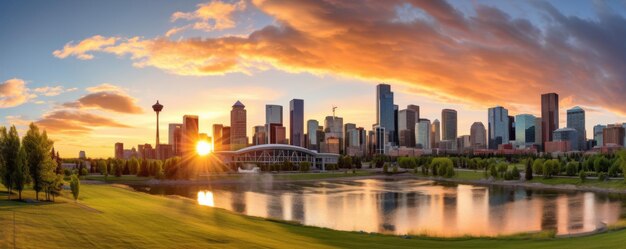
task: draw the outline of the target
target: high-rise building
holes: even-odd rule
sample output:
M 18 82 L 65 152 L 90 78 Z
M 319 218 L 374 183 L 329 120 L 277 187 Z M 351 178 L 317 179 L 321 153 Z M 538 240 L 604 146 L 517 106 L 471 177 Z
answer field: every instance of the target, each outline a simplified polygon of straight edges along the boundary
M 319 139 L 317 135 L 318 131 L 319 123 L 317 120 L 308 120 L 307 123 L 307 140 L 308 138 L 307 144 L 307 148 L 313 150 L 319 151 L 319 147 L 318 145 Z
M 178 123 L 170 123 L 168 126 L 168 142 L 172 147 L 172 151 L 175 156 L 180 156 L 182 139 L 182 124 Z
M 537 118 L 533 115 L 527 114 L 520 114 L 515 116 L 515 128 L 516 138 L 515 142 L 522 148 L 531 147 L 535 142 L 536 135 L 535 132 L 536 128 L 535 126 Z
M 457 112 L 456 110 L 448 109 L 443 109 L 442 112 L 441 130 L 442 136 L 441 140 L 456 141 L 457 135 Z
M 596 140 L 596 146 L 600 146 L 599 147 L 603 146 L 603 129 L 607 126 L 598 124 L 593 127 L 594 137 L 595 142 Z
M 538 146 L 539 149 L 542 149 L 543 144 L 542 143 L 542 130 L 543 132 L 542 125 L 542 119 L 541 117 L 537 117 L 535 121 L 535 145 Z
M 376 124 L 384 129 L 386 133 L 390 135 L 389 141 L 394 142 L 393 139 L 395 133 L 395 129 L 394 106 L 394 95 L 389 84 L 379 84 L 376 88 Z
M 398 112 L 398 118 L 399 146 L 414 147 L 416 143 L 415 140 L 415 125 L 417 122 L 417 114 L 415 110 L 409 109 L 403 109 Z
M 508 116 L 508 125 L 509 137 L 509 141 L 513 141 L 516 140 L 515 127 L 516 127 L 515 120 L 514 116 Z
M 486 132 L 487 134 L 484 124 L 481 122 L 475 122 L 471 125 L 470 132 L 470 144 L 472 148 L 477 149 L 484 149 L 488 146 L 486 141 L 487 137 Z
M 471 139 L 470 135 L 460 135 L 456 140 L 457 146 L 457 150 L 462 153 L 467 151 L 471 149 L 472 148 L 471 143 Z
M 393 138 L 392 140 L 394 145 L 397 145 L 399 140 L 398 120 L 398 118 L 399 106 L 394 104 L 394 130 L 393 134 L 390 134 L 394 137 Z
M 325 119 L 324 128 L 325 126 L 325 142 L 329 143 L 328 142 L 329 138 L 334 138 L 338 139 L 339 147 L 341 151 L 343 147 L 343 118 L 334 116 L 327 116 Z
M 124 157 L 124 147 L 123 143 L 119 142 L 117 143 L 115 143 L 115 147 L 114 154 L 116 159 L 123 159 Z
M 222 150 L 228 151 L 232 150 L 231 147 L 231 140 L 230 142 L 231 135 L 230 137 L 231 131 L 231 127 L 227 126 L 223 126 L 222 129 L 222 133 L 221 146 Z
M 181 153 L 183 157 L 190 156 L 195 152 L 195 145 L 197 141 L 199 128 L 199 121 L 197 115 L 184 115 L 183 117 L 182 136 L 182 140 Z
M 434 148 L 438 148 L 438 143 L 439 143 L 441 139 L 440 130 L 440 121 L 437 119 L 436 119 L 432 122 L 431 126 L 430 141 L 431 146 L 430 147 L 434 149 Z
M 86 152 L 81 150 L 80 152 L 79 150 L 79 154 L 78 158 L 80 159 L 84 159 L 88 158 L 86 156 Z
M 426 119 L 420 119 L 418 120 L 420 121 L 415 124 L 415 133 L 416 143 L 415 147 L 419 149 L 431 149 L 431 141 L 430 136 L 432 132 L 431 127 L 430 120 Z
M 282 106 L 278 105 L 266 105 L 266 130 L 268 142 L 269 144 L 278 143 L 275 141 L 283 139 L 278 139 L 276 133 L 276 129 L 280 129 L 280 127 L 283 127 L 283 110 Z
M 384 127 L 377 125 L 373 125 L 373 139 L 372 143 L 374 148 L 374 154 L 386 154 L 387 150 L 387 148 L 386 144 L 388 143 L 388 139 L 389 137 L 387 132 L 386 132 Z
M 304 147 L 304 101 L 301 99 L 292 99 L 290 102 L 290 144 L 296 146 Z
M 500 106 L 495 107 L 488 109 L 488 145 L 489 149 L 498 149 L 498 145 L 509 143 L 509 125 L 508 110 Z
M 562 128 L 555 130 L 553 133 L 553 141 L 557 142 L 566 141 L 567 141 L 569 145 L 569 149 L 572 150 L 577 151 L 579 147 L 578 142 L 579 142 L 578 137 L 578 133 L 576 129 L 572 128 Z
M 585 116 L 585 111 L 577 106 L 567 110 L 567 127 L 575 129 L 577 131 L 578 139 L 577 146 L 572 145 L 571 150 L 587 150 L 583 147 L 586 145 L 586 139 Z
M 603 146 L 612 145 L 624 146 L 625 142 L 624 137 L 626 134 L 625 129 L 622 125 L 618 124 L 610 124 L 605 128 L 603 130 Z
M 355 133 L 357 128 L 355 123 L 347 123 L 345 124 L 344 125 L 344 133 L 343 131 L 344 139 L 343 137 L 344 145 L 344 152 L 347 151 L 347 148 L 353 145 L 358 146 L 358 135 L 359 134 Z
M 283 126 L 274 126 L 274 133 L 275 135 L 274 139 L 275 139 L 274 143 L 279 144 L 288 144 L 288 141 L 286 137 L 286 128 Z
M 266 144 L 267 140 L 266 135 L 265 126 L 261 125 L 257 126 L 254 126 L 253 129 L 254 130 L 253 141 L 252 140 L 253 145 L 257 145 Z
M 221 124 L 213 124 L 212 128 L 213 130 L 213 147 L 214 151 L 221 151 L 223 150 L 222 146 L 223 134 L 223 125 Z
M 416 122 L 418 122 L 420 118 L 420 107 L 416 105 L 408 105 L 407 108 L 409 110 L 413 110 L 415 112 L 416 116 Z
M 553 141 L 553 131 L 559 128 L 559 115 L 558 98 L 558 94 L 554 93 L 541 94 L 541 106 L 542 114 L 541 112 L 542 124 L 542 144 L 548 141 Z
M 245 147 L 248 145 L 247 128 L 247 113 L 243 104 L 238 100 L 232 107 L 230 115 L 230 142 L 231 146 L 230 150 L 234 151 Z

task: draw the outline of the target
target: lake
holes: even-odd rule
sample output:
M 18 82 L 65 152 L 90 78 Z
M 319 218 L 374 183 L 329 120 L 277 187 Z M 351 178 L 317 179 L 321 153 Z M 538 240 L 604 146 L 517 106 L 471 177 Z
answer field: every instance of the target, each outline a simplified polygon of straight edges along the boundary
M 235 184 L 217 184 L 201 186 L 133 186 L 137 190 L 158 195 L 179 195 L 199 200 L 197 204 L 217 207 L 247 215 L 295 221 L 308 225 L 347 231 L 358 231 L 400 235 L 424 235 L 446 237 L 465 236 L 490 236 L 553 230 L 562 235 L 590 232 L 614 223 L 626 217 L 626 197 L 622 195 L 612 195 L 587 192 L 564 192 L 493 186 L 489 187 L 460 184 L 446 184 L 417 179 L 397 180 L 366 179 L 362 180 L 351 180 L 280 182 L 250 180 Z

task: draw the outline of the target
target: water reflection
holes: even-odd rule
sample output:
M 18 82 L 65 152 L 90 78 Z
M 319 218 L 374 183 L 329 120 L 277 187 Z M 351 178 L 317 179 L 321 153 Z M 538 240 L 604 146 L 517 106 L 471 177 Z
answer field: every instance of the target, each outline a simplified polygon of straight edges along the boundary
M 625 200 L 623 196 L 610 196 L 584 192 L 563 193 L 550 191 L 534 191 L 516 188 L 474 186 L 470 185 L 438 184 L 433 182 L 416 180 L 390 181 L 368 180 L 321 182 L 314 183 L 234 184 L 196 187 L 192 186 L 176 187 L 167 186 L 150 188 L 146 191 L 155 194 L 175 194 L 187 196 L 197 195 L 199 205 L 213 206 L 248 215 L 296 221 L 309 225 L 349 231 L 359 231 L 398 234 L 426 234 L 434 236 L 460 236 L 464 235 L 487 236 L 546 230 L 554 230 L 559 234 L 572 234 L 591 231 L 615 222 L 624 216 L 623 212 Z

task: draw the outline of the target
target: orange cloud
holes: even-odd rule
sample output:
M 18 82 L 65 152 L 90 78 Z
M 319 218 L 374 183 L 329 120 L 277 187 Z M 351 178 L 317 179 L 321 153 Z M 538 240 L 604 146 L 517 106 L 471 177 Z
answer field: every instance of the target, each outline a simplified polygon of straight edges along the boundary
M 626 74 L 622 71 L 626 66 L 626 31 L 626 19 L 620 15 L 591 20 L 565 16 L 548 4 L 534 4 L 539 11 L 549 17 L 541 28 L 527 19 L 515 18 L 497 8 L 476 4 L 473 16 L 467 16 L 445 1 L 400 0 L 380 1 L 302 1 L 254 0 L 253 4 L 262 11 L 276 19 L 278 23 L 258 30 L 245 37 L 226 36 L 217 38 L 172 40 L 161 38 L 113 38 L 115 43 L 88 50 L 83 50 L 81 54 L 98 51 L 122 56 L 129 55 L 137 67 L 155 67 L 171 73 L 183 75 L 216 75 L 237 72 L 250 73 L 272 67 L 290 72 L 330 73 L 376 81 L 389 81 L 405 83 L 415 93 L 437 99 L 449 99 L 484 107 L 496 105 L 537 108 L 540 93 L 556 91 L 565 99 L 573 97 L 580 105 L 605 108 L 626 116 Z M 424 18 L 403 20 L 397 12 L 401 6 L 426 13 Z M 174 19 L 193 19 L 189 13 L 180 13 Z
M 91 93 L 84 96 L 73 102 L 64 103 L 63 106 L 69 108 L 92 109 L 99 109 L 107 111 L 111 111 L 120 113 L 135 114 L 139 114 L 143 113 L 143 109 L 136 105 L 136 99 L 126 94 L 124 90 L 117 86 L 105 83 L 98 86 L 87 88 L 87 91 Z
M 21 79 L 14 78 L 3 82 L 4 83 L 0 83 L 0 108 L 5 108 L 14 107 L 22 104 L 36 97 L 34 94 L 31 94 L 29 89 L 24 85 L 26 85 L 25 81 Z
M 178 20 L 182 20 L 193 21 L 193 23 L 185 26 L 173 28 L 166 32 L 166 36 L 170 36 L 174 34 L 189 28 L 192 28 L 196 30 L 207 31 L 220 30 L 232 28 L 236 25 L 233 15 L 234 12 L 244 10 L 246 5 L 244 0 L 234 3 L 229 3 L 217 0 L 202 4 L 199 4 L 197 9 L 192 12 L 175 12 L 171 17 L 171 21 L 174 22 Z
M 62 50 L 55 50 L 53 53 L 54 56 L 62 59 L 70 56 L 74 56 L 82 60 L 89 60 L 93 59 L 93 55 L 86 53 L 90 51 L 95 51 L 107 46 L 115 44 L 117 38 L 111 37 L 107 38 L 99 35 L 97 35 L 81 41 L 77 45 L 72 42 L 66 44 Z
M 95 127 L 112 127 L 129 128 L 129 126 L 119 123 L 109 118 L 94 114 L 78 110 L 71 111 L 65 110 L 57 110 L 44 115 L 43 118 L 35 122 L 37 125 L 41 126 L 49 132 L 62 133 L 88 133 Z

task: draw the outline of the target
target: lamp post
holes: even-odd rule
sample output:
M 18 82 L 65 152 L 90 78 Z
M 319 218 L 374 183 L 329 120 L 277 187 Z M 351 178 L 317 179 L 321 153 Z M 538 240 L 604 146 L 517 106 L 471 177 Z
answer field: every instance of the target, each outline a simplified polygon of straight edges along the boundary
M 160 144 L 159 137 L 159 114 L 162 110 L 163 109 L 163 105 L 160 104 L 158 100 L 157 100 L 156 104 L 152 105 L 153 110 L 156 112 L 157 121 L 156 124 L 156 141 L 155 145 L 156 155 L 157 159 L 159 159 L 159 142 Z

